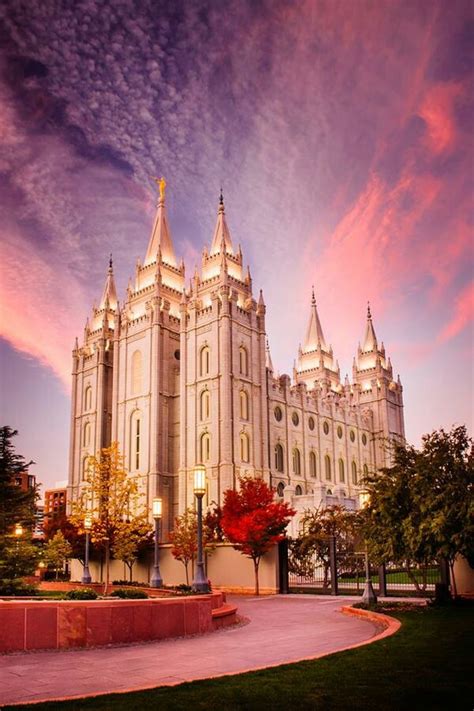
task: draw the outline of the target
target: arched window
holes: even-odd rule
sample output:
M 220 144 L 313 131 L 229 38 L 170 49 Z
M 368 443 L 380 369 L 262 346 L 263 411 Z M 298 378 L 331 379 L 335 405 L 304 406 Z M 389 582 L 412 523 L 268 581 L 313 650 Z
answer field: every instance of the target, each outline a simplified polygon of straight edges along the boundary
M 316 455 L 314 451 L 310 451 L 309 458 L 309 464 L 310 476 L 314 478 L 316 478 L 317 474 L 317 466 Z
M 141 440 L 141 419 L 139 411 L 135 411 L 131 417 L 130 440 L 130 470 L 139 470 L 140 466 Z
M 87 456 L 85 457 L 84 457 L 82 461 L 81 476 L 81 481 L 86 481 L 87 479 L 88 474 L 89 470 L 89 457 Z
M 87 446 L 90 444 L 90 440 L 91 426 L 89 422 L 86 422 L 84 426 L 83 433 L 83 446 Z
M 331 460 L 329 455 L 325 455 L 324 459 L 325 463 L 325 474 L 326 480 L 331 480 Z
M 355 461 L 352 461 L 351 469 L 352 471 L 352 483 L 355 485 L 357 485 L 358 481 L 357 472 L 357 466 Z
M 284 470 L 284 458 L 283 460 L 284 454 L 282 444 L 278 443 L 275 446 L 275 467 L 276 471 L 281 472 L 285 471 Z
M 364 480 L 367 476 L 368 478 L 368 468 L 367 464 L 364 464 L 363 467 L 363 472 Z
M 207 390 L 202 390 L 200 397 L 200 420 L 202 421 L 208 419 L 210 416 L 210 392 Z
M 142 390 L 142 355 L 141 351 L 137 350 L 132 354 L 131 365 L 131 394 L 134 395 L 141 394 Z
M 241 389 L 240 394 L 240 417 L 245 420 L 248 420 L 248 395 L 246 391 Z
M 301 496 L 303 494 L 302 487 L 299 485 L 297 485 L 295 489 L 295 495 L 297 496 Z
M 340 458 L 338 463 L 339 471 L 339 481 L 344 483 L 345 479 L 345 469 L 344 462 L 342 458 Z
M 87 386 L 85 389 L 84 396 L 84 411 L 90 411 L 92 406 L 92 390 L 91 386 Z
M 330 489 L 327 490 L 327 495 L 332 495 L 332 490 Z
M 241 433 L 240 437 L 240 441 L 241 457 L 242 462 L 249 462 L 249 439 L 247 433 Z
M 207 463 L 210 459 L 210 435 L 207 433 L 202 433 L 200 440 L 200 458 L 202 463 Z
M 240 374 L 247 376 L 248 374 L 248 353 L 245 347 L 241 346 L 239 350 L 240 370 Z
M 206 346 L 201 349 L 200 354 L 200 375 L 203 376 L 208 375 L 210 371 L 210 348 Z
M 277 492 L 278 496 L 283 497 L 285 485 L 281 482 L 279 482 L 279 484 L 277 486 Z
M 294 448 L 293 453 L 293 473 L 298 476 L 301 475 L 301 456 L 300 452 L 298 448 Z

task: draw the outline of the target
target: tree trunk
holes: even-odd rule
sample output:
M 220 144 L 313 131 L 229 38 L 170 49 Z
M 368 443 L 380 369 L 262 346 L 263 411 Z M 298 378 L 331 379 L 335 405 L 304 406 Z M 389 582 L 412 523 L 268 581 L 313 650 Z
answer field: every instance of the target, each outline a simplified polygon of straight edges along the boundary
M 255 586 L 255 593 L 258 597 L 259 595 L 259 575 L 258 577 L 259 564 L 260 560 L 258 559 L 253 559 L 254 566 Z
M 132 583 L 133 581 L 133 560 L 132 562 L 127 564 L 129 568 L 129 582 Z
M 451 576 L 453 592 L 453 596 L 456 600 L 457 596 L 457 589 L 454 570 L 454 560 L 449 560 L 449 567 Z
M 58 580 L 59 574 L 59 570 L 58 566 L 56 566 L 55 577 L 56 581 Z
M 417 592 L 421 591 L 420 587 L 415 575 L 412 572 L 408 561 L 406 561 L 406 569 L 408 577 L 410 578 L 414 585 Z
M 104 597 L 108 592 L 109 583 L 110 569 L 110 551 L 109 540 L 107 539 L 105 543 L 105 568 L 106 570 L 104 592 Z
M 189 587 L 189 579 L 188 566 L 188 562 L 186 562 L 184 563 L 185 567 L 186 579 L 186 583 Z

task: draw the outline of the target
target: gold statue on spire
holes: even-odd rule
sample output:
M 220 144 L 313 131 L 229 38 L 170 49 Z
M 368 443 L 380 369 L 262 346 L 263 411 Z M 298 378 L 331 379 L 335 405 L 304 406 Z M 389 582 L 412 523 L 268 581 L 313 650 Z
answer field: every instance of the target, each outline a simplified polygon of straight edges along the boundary
M 153 179 L 157 185 L 159 189 L 160 201 L 164 201 L 165 197 L 165 193 L 166 183 L 164 177 L 159 178 L 157 177 L 153 177 Z

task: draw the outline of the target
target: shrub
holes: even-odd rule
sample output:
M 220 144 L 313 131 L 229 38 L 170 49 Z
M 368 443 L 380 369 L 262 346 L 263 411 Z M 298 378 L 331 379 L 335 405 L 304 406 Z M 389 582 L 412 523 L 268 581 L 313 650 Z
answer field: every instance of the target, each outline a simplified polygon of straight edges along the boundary
M 119 588 L 111 593 L 111 597 L 115 597 L 123 599 L 145 599 L 149 596 L 142 590 Z
M 138 587 L 144 584 L 136 581 L 120 580 L 115 580 L 112 583 L 113 585 L 117 585 L 131 587 L 129 586 Z
M 94 600 L 98 598 L 96 591 L 90 588 L 79 588 L 68 591 L 64 598 L 71 600 Z
M 0 596 L 31 596 L 36 595 L 38 590 L 36 585 L 28 584 L 24 583 L 20 580 L 16 579 L 0 579 Z

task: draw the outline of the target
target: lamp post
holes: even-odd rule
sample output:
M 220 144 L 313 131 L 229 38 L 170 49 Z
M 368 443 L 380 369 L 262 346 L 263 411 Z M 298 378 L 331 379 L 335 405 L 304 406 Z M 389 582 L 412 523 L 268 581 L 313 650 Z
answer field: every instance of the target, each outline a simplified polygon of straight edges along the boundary
M 364 589 L 362 596 L 362 602 L 368 605 L 372 605 L 377 603 L 377 598 L 371 581 L 369 556 L 367 543 L 366 545 L 365 550 L 365 567 L 366 577 Z M 370 495 L 366 492 L 361 493 L 361 502 L 363 507 L 367 507 L 370 502 Z
M 84 584 L 91 584 L 91 577 L 89 569 L 89 543 L 90 531 L 92 527 L 92 518 L 90 515 L 86 515 L 84 519 L 84 526 L 86 538 L 85 545 L 85 558 L 84 562 L 83 573 L 81 581 Z
M 197 510 L 198 514 L 197 531 L 197 559 L 196 572 L 192 587 L 193 592 L 205 593 L 209 593 L 209 585 L 204 570 L 202 535 L 202 500 L 206 492 L 206 470 L 204 464 L 197 464 L 194 468 L 194 493 L 197 499 Z
M 163 586 L 163 582 L 160 571 L 159 564 L 159 541 L 160 523 L 162 516 L 162 498 L 158 497 L 154 497 L 152 504 L 152 511 L 155 524 L 154 545 L 154 563 L 153 574 L 150 583 L 151 587 L 156 588 L 160 588 Z

